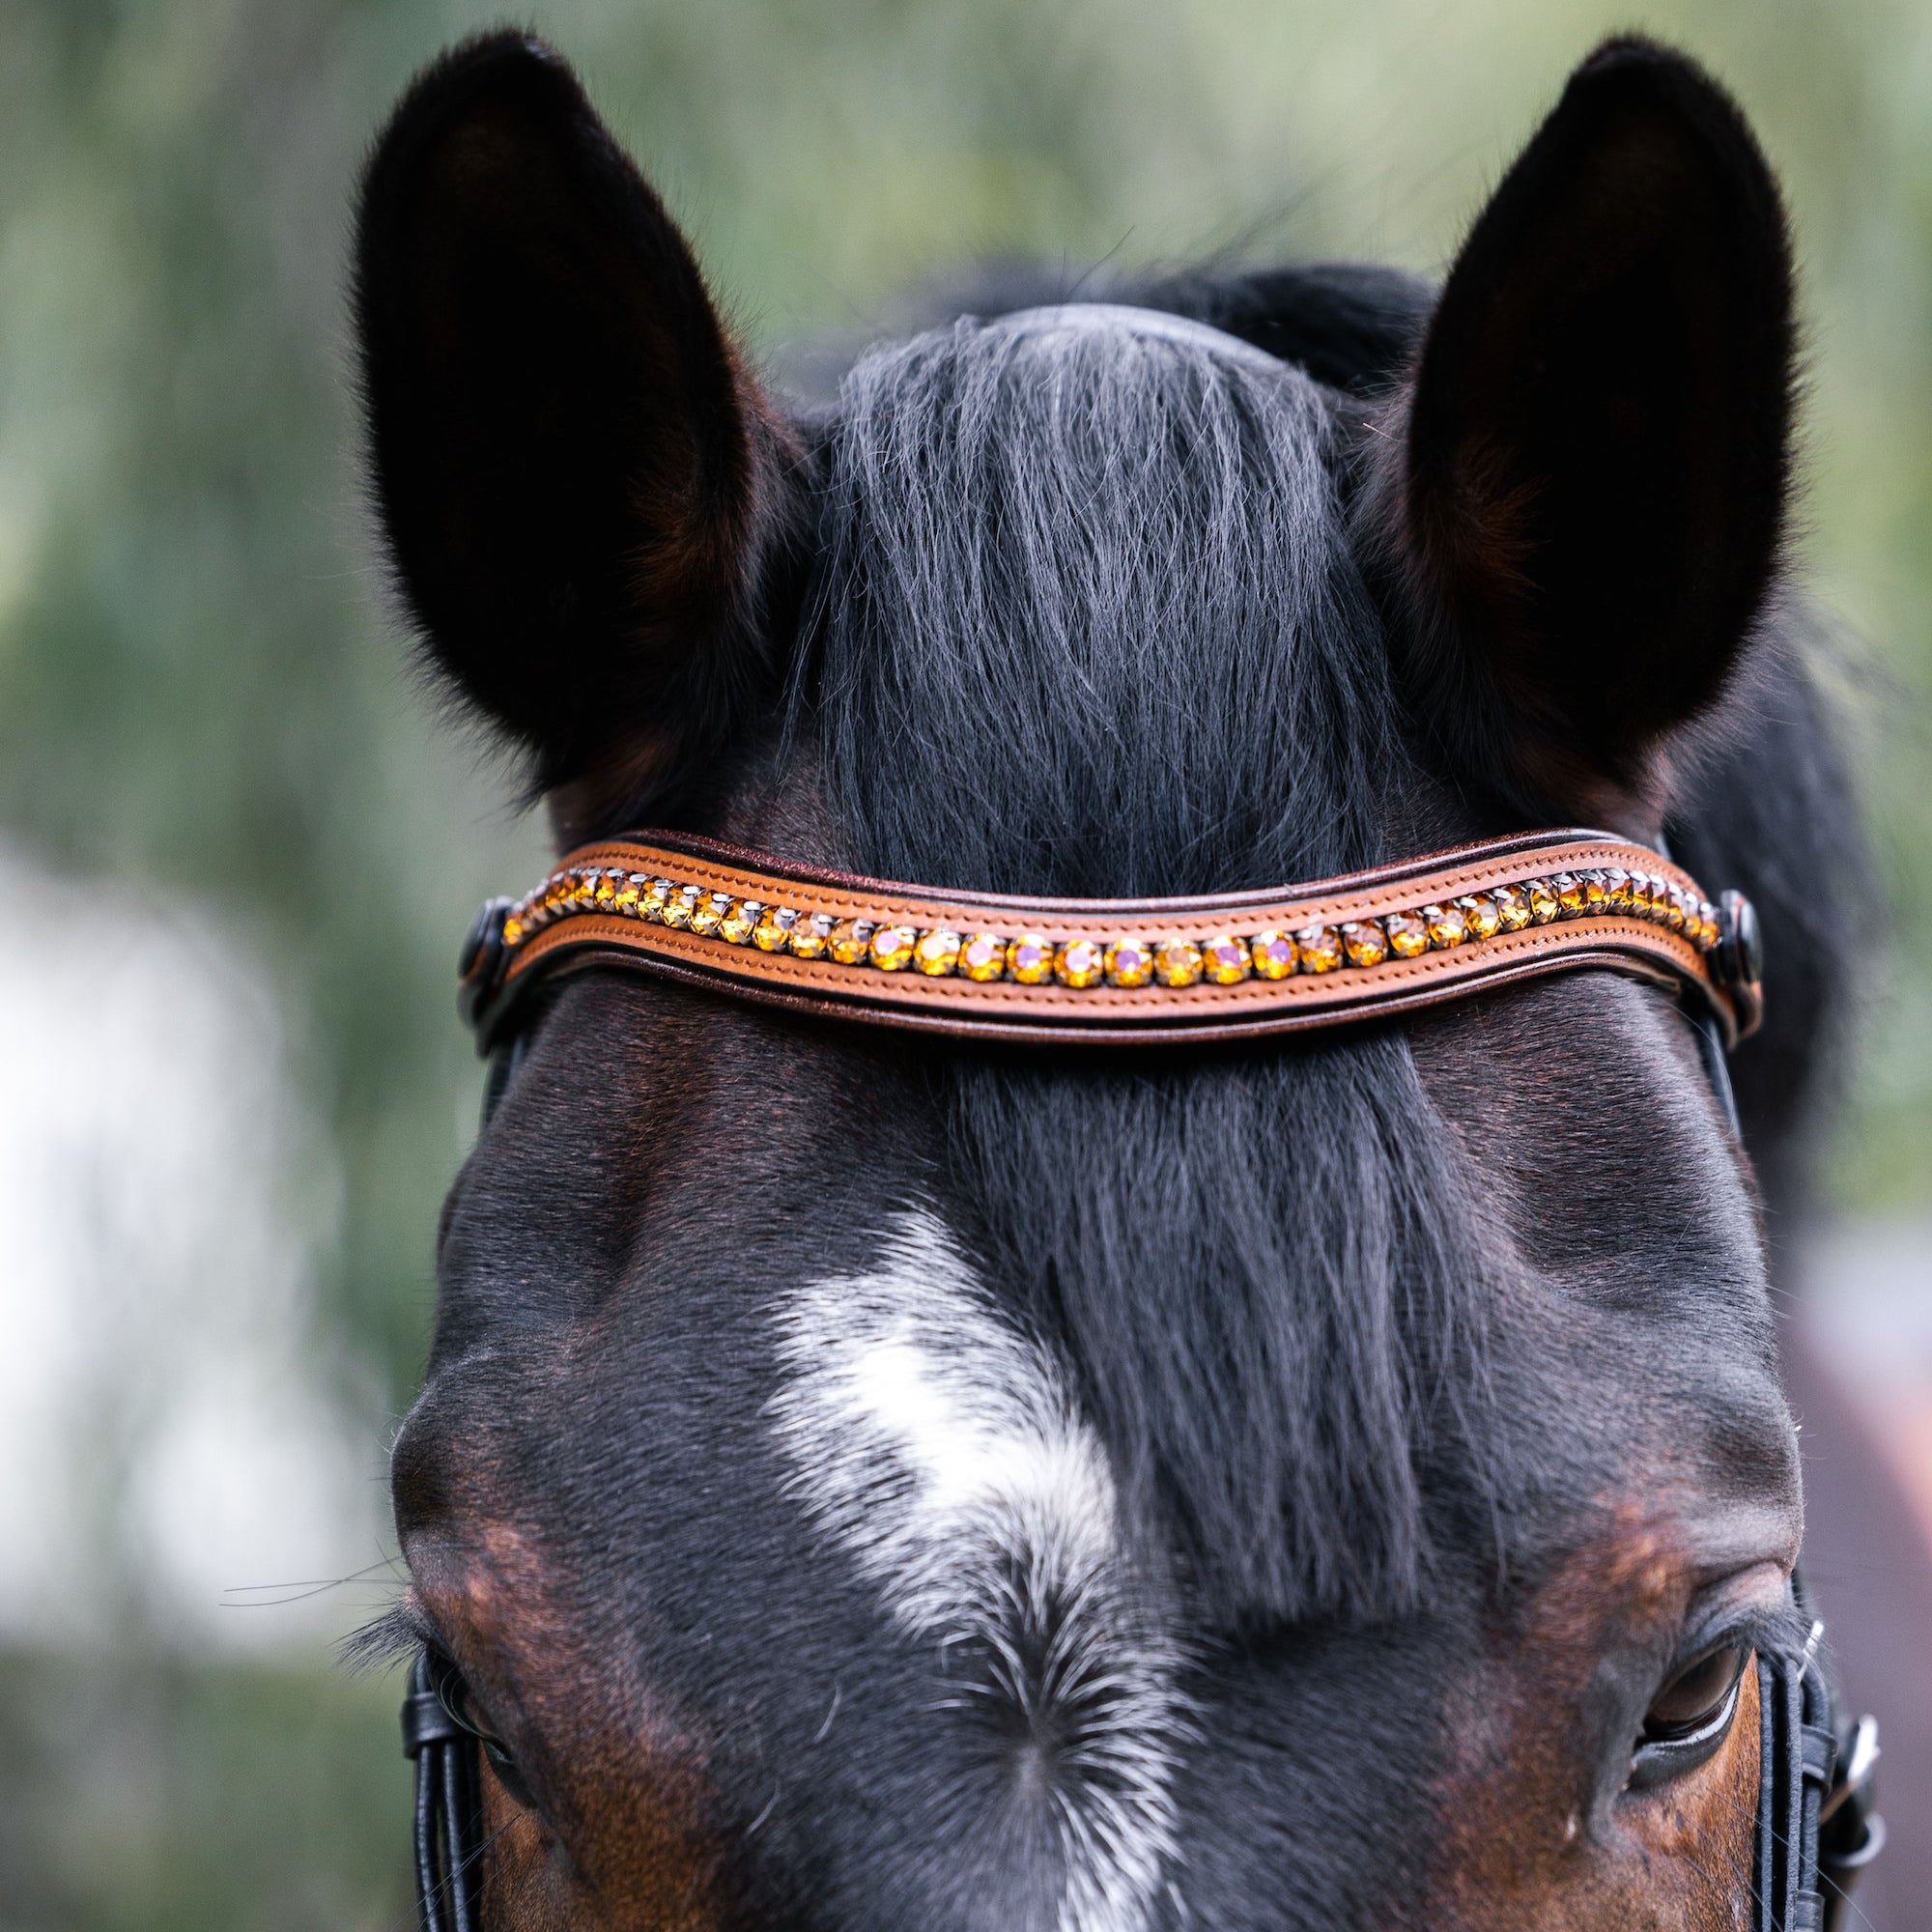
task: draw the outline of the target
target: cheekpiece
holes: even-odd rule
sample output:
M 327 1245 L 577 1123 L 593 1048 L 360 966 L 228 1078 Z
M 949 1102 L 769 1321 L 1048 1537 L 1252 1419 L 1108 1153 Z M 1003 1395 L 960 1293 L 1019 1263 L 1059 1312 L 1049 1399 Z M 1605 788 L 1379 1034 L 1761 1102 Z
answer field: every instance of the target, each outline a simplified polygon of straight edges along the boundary
M 1584 968 L 1608 969 L 1675 989 L 1713 1016 L 1727 1046 L 1753 1030 L 1761 1014 L 1761 941 L 1749 902 L 1733 891 L 1713 900 L 1669 858 L 1613 835 L 1573 830 L 1537 833 L 1432 854 L 1330 880 L 1214 896 L 1099 901 L 958 894 L 812 868 L 696 837 L 655 831 L 576 849 L 527 896 L 485 905 L 463 951 L 461 1007 L 487 1051 L 531 988 L 560 972 L 613 965 L 794 1011 L 976 1038 L 1114 1046 L 1258 1037 L 1396 1015 L 1523 978 Z

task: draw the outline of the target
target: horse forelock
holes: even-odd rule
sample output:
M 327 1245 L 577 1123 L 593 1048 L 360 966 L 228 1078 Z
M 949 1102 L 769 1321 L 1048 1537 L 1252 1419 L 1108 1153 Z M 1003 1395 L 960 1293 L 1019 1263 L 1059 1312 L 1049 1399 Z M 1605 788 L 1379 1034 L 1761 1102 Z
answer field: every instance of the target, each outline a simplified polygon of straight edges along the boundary
M 1372 864 L 1405 754 L 1381 636 L 1349 539 L 1333 397 L 1297 371 L 1199 325 L 1099 307 L 962 323 L 866 357 L 848 375 L 828 443 L 808 702 L 853 860 L 864 870 L 966 888 L 1103 895 L 1230 890 Z M 1231 1059 L 1098 1068 L 962 1053 L 945 1056 L 951 1181 L 1003 1293 L 1065 1348 L 1079 1399 L 1095 1419 L 1135 1516 L 1179 1528 L 1211 1616 L 1223 1623 L 1398 1611 L 1424 1596 L 1433 1554 L 1418 1464 L 1449 1473 L 1463 1521 L 1497 1520 L 1484 1466 L 1487 1308 L 1479 1269 L 1454 1264 L 1444 1243 L 1480 1214 L 1400 1036 L 1391 1032 Z

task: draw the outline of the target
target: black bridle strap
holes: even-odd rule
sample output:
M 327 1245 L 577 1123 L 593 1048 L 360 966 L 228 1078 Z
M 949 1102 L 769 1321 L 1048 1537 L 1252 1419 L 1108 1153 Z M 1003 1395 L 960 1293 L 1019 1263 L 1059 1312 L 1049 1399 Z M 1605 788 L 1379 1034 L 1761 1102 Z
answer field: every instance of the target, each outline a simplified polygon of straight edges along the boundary
M 1760 1708 L 1760 1779 L 1752 1889 L 1754 1932 L 1840 1932 L 1849 1923 L 1849 1891 L 1885 1843 L 1885 1825 L 1873 1809 L 1872 1773 L 1877 1757 L 1875 1722 L 1865 1717 L 1840 1733 L 1828 1669 L 1818 1652 L 1824 1626 L 1814 1623 L 1803 1652 L 1764 1656 L 1758 1662 Z M 1809 1606 L 1802 1577 L 1793 1577 L 1793 1590 L 1802 1611 Z
M 419 1932 L 480 1932 L 478 1903 L 482 1878 L 482 1816 L 477 1776 L 478 1741 L 449 1712 L 436 1689 L 427 1653 L 420 1653 L 413 1664 L 402 1713 L 403 1748 L 414 1765 L 413 1862 Z
M 1761 1736 L 1757 1840 L 1753 1889 L 1758 1932 L 1824 1932 L 1824 1902 L 1818 1890 L 1818 1823 L 1822 1793 L 1830 1778 L 1836 1745 L 1829 1728 L 1804 1722 L 1808 1657 L 1763 1657 L 1758 1663 Z

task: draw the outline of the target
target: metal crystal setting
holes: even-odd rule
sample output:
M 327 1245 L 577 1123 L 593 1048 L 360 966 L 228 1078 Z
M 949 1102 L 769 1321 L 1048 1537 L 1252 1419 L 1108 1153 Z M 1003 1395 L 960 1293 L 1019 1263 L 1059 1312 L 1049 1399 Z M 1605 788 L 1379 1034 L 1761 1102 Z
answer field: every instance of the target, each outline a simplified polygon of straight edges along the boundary
M 812 908 L 743 899 L 695 884 L 619 868 L 573 867 L 557 871 L 503 915 L 500 945 L 507 954 L 554 923 L 589 913 L 689 930 L 723 946 L 754 949 L 872 972 L 904 973 L 1070 989 L 1157 987 L 1170 992 L 1335 972 L 1351 973 L 1483 942 L 1535 925 L 1604 918 L 1639 921 L 1679 933 L 1703 955 L 1717 953 L 1739 917 L 1659 876 L 1611 868 L 1531 876 L 1486 892 L 1353 921 L 1284 930 L 1150 933 L 1056 938 L 1037 932 L 956 931 L 892 921 L 875 923 Z

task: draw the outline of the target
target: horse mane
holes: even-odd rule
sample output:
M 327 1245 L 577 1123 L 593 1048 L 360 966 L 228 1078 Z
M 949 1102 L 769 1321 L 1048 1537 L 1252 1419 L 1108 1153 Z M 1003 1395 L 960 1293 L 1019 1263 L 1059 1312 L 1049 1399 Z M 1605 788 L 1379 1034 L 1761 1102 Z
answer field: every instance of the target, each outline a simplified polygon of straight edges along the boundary
M 862 869 L 964 888 L 1103 896 L 1223 891 L 1349 869 L 1380 857 L 1380 805 L 1404 771 L 1401 725 L 1378 619 L 1355 564 L 1334 464 L 1334 399 L 1300 371 L 1200 332 L 1148 333 L 1063 311 L 1038 326 L 961 321 L 859 360 L 826 427 L 819 578 L 812 596 L 811 700 L 828 774 Z M 1446 1246 L 1475 1206 L 1400 1032 L 1378 1030 L 1311 1045 L 1101 1066 L 965 1050 L 935 1056 L 951 1110 L 951 1194 L 975 1223 L 987 1278 L 1064 1346 L 1130 1498 L 1179 1535 L 1209 1613 L 1229 1624 L 1390 1614 L 1420 1600 L 1437 1550 L 1495 1514 L 1479 1446 L 1496 1436 L 1484 1408 L 1486 1295 Z M 1454 1540 L 1426 1520 L 1424 1465 L 1470 1506 Z
M 1882 932 L 1881 895 L 1838 709 L 1823 680 L 1852 671 L 1846 641 L 1789 592 L 1776 606 L 1746 674 L 1687 752 L 1683 800 L 1671 827 L 1677 851 L 1695 876 L 1741 889 L 1758 912 L 1765 943 L 1766 1017 L 1762 1028 L 1732 1054 L 1731 1072 L 1747 1144 L 1767 1210 L 1765 1228 L 1776 1264 L 1816 1208 L 1818 1152 L 1851 1065 L 1851 1046 L 1865 992 L 1856 936 Z

